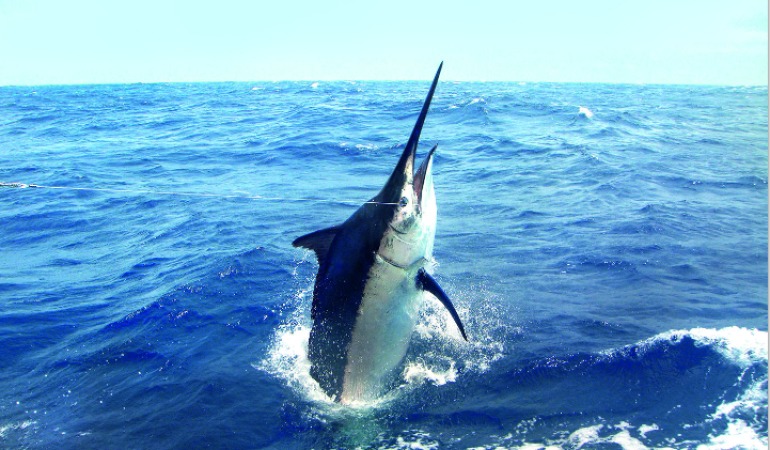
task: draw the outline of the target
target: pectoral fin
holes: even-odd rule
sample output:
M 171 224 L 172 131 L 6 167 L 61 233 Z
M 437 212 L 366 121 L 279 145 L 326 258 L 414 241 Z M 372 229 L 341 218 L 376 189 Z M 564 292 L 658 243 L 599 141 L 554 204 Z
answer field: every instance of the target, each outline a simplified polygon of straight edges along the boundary
M 453 305 L 447 295 L 438 284 L 434 278 L 423 269 L 420 269 L 417 276 L 417 283 L 423 290 L 431 293 L 442 303 L 449 312 L 459 329 L 464 339 L 468 341 L 463 325 Z
M 310 233 L 295 239 L 292 244 L 295 247 L 301 247 L 313 250 L 316 254 L 319 265 L 323 262 L 336 235 L 340 229 L 339 225 Z

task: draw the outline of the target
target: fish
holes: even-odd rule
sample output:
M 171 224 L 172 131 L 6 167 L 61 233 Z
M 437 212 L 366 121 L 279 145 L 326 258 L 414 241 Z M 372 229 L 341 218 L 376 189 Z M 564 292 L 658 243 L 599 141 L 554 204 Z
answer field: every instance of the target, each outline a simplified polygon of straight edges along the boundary
M 312 326 L 308 343 L 308 355 L 311 365 L 310 374 L 333 401 L 345 404 L 369 403 L 377 400 L 393 386 L 408 348 L 426 292 L 438 299 L 449 312 L 464 339 L 468 339 L 460 318 L 450 299 L 431 274 L 437 217 L 436 199 L 432 172 L 433 158 L 437 145 L 433 146 L 419 167 L 415 170 L 415 160 L 421 132 L 443 67 L 443 61 L 439 66 L 407 143 L 394 169 L 379 193 L 363 204 L 343 223 L 304 235 L 294 240 L 292 245 L 314 251 L 318 261 L 311 311 Z

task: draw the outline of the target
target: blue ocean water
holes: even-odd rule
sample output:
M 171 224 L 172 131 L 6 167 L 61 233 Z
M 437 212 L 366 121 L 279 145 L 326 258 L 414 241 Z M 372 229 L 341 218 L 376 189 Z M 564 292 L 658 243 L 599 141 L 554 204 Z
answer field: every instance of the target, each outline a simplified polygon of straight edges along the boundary
M 353 408 L 330 404 L 310 378 L 306 350 L 315 263 L 312 253 L 291 247 L 294 237 L 341 222 L 379 190 L 397 160 L 427 91 L 428 82 L 247 83 L 0 87 L 0 180 L 48 187 L 0 187 L 0 448 L 704 448 L 766 448 L 768 437 L 768 190 L 768 88 L 518 83 L 440 83 L 423 132 L 421 155 L 434 143 L 439 143 L 434 170 L 439 211 L 436 245 L 436 277 L 453 300 L 471 338 L 463 342 L 445 311 L 429 299 L 405 362 L 400 385 L 376 404 Z

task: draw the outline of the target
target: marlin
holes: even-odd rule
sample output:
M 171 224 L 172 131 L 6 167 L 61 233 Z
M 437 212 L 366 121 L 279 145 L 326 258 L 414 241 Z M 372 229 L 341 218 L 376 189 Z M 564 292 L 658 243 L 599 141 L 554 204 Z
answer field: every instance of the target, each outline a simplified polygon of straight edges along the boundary
M 311 375 L 327 395 L 337 402 L 348 404 L 374 401 L 380 397 L 396 380 L 398 369 L 407 351 L 425 292 L 432 294 L 447 308 L 463 337 L 468 340 L 463 325 L 449 298 L 426 269 L 432 260 L 437 216 L 437 211 L 432 172 L 433 156 L 437 146 L 433 147 L 418 169 L 414 169 L 418 142 L 441 71 L 442 62 L 437 71 L 414 128 L 395 168 L 380 192 L 361 206 L 342 224 L 310 233 L 294 240 L 292 245 L 314 251 L 319 264 L 314 287 L 311 314 L 313 323 L 309 340 L 308 356 L 311 363 Z

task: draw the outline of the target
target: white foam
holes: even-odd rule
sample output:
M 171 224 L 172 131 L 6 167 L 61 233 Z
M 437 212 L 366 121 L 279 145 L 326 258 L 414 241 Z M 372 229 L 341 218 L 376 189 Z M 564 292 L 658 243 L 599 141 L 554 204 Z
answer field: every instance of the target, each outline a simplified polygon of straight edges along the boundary
M 674 342 L 684 337 L 689 337 L 693 339 L 697 347 L 710 347 L 730 362 L 742 368 L 746 368 L 756 363 L 768 362 L 768 332 L 755 329 L 748 329 L 734 326 L 720 329 L 695 328 L 690 330 L 674 330 L 662 333 L 640 342 L 636 344 L 642 349 L 650 348 L 667 341 Z M 604 353 L 610 354 L 615 352 L 614 349 Z
M 750 388 L 743 392 L 736 401 L 724 403 L 718 406 L 716 411 L 712 417 L 715 420 L 721 417 L 729 417 L 734 413 L 740 409 L 749 410 L 753 413 L 759 413 L 763 408 L 767 409 L 767 378 L 754 381 Z
M 616 444 L 625 450 L 644 450 L 649 449 L 645 444 L 630 434 L 634 427 L 624 421 L 614 425 L 608 425 L 600 424 L 583 427 L 573 432 L 565 439 L 557 439 L 548 443 L 526 443 L 514 448 L 521 449 L 559 449 L 568 448 L 572 449 L 591 448 L 598 445 Z M 650 432 L 649 427 L 645 431 Z M 641 435 L 641 426 L 639 432 Z M 505 448 L 511 448 L 509 445 Z
M 587 446 L 592 446 L 606 444 L 614 444 L 618 445 L 625 450 L 644 450 L 649 448 L 642 441 L 631 435 L 631 431 L 635 428 L 627 422 L 621 421 L 620 423 L 610 426 L 606 426 L 602 424 L 594 425 L 582 428 L 570 434 L 566 442 L 568 448 L 574 448 L 578 449 Z M 645 433 L 658 429 L 656 425 L 652 426 L 644 425 L 637 430 L 638 434 L 643 438 Z M 603 436 L 600 436 L 600 431 L 606 430 L 610 432 L 617 431 L 616 433 Z
M 612 436 L 609 441 L 616 444 L 620 445 L 624 450 L 644 450 L 649 449 L 641 441 L 631 436 L 629 430 L 624 430 Z
M 768 332 L 755 329 L 748 329 L 734 326 L 717 330 L 713 329 L 700 328 L 692 329 L 687 333 L 701 345 L 712 347 L 726 358 L 742 367 L 746 367 L 758 362 L 768 362 Z
M 582 428 L 570 434 L 568 438 L 568 442 L 573 445 L 577 448 L 583 447 L 584 445 L 597 442 L 599 439 L 599 432 L 604 426 L 600 424 L 598 425 Z
M 756 433 L 757 432 L 742 420 L 734 420 L 729 423 L 726 431 L 722 434 L 713 437 L 708 443 L 699 445 L 697 450 L 714 450 L 731 449 L 760 450 L 768 448 L 768 442 Z
M 754 381 L 735 401 L 725 402 L 717 406 L 716 410 L 709 419 L 712 421 L 727 420 L 727 429 L 724 433 L 712 437 L 709 443 L 698 447 L 699 449 L 736 448 L 752 449 L 757 448 L 768 448 L 767 438 L 760 437 L 755 430 L 742 418 L 747 417 L 755 417 L 767 411 L 767 393 L 767 371 L 765 377 Z
M 651 425 L 643 425 L 639 426 L 639 434 L 640 434 L 642 438 L 646 438 L 648 433 L 652 432 L 653 431 L 657 431 L 660 429 L 657 424 L 653 424 Z
M 562 447 L 557 446 L 553 446 L 544 444 L 528 443 L 524 442 L 521 446 L 516 447 L 517 450 L 562 450 Z M 503 450 L 505 447 L 498 447 L 494 450 Z
M 430 441 L 430 438 L 428 434 L 419 434 L 413 437 L 407 438 L 399 436 L 397 439 L 397 449 L 431 450 L 439 449 L 439 443 L 435 441 Z

